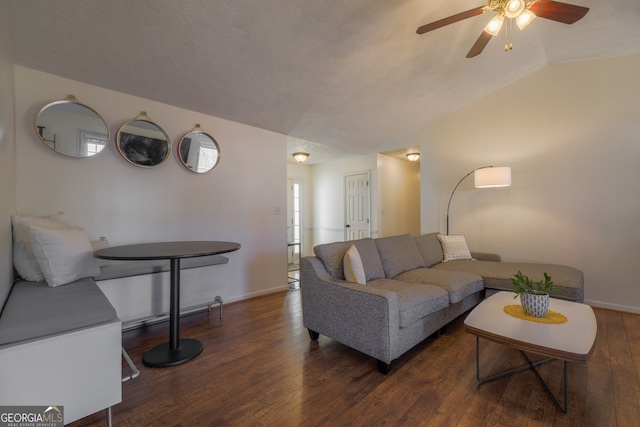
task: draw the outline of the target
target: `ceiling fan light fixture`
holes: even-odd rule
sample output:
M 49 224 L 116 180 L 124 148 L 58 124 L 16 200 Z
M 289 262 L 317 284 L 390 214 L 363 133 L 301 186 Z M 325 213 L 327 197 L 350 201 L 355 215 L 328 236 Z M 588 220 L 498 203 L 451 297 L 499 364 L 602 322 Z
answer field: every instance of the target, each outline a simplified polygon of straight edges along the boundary
M 509 0 L 504 8 L 504 12 L 507 18 L 513 19 L 520 15 L 525 9 L 525 0 Z
M 524 10 L 516 19 L 516 23 L 519 29 L 522 30 L 537 17 L 536 16 L 535 14 L 529 10 Z
M 504 21 L 505 15 L 501 13 L 497 15 L 489 21 L 489 23 L 485 26 L 484 31 L 493 36 L 495 36 L 499 33 Z

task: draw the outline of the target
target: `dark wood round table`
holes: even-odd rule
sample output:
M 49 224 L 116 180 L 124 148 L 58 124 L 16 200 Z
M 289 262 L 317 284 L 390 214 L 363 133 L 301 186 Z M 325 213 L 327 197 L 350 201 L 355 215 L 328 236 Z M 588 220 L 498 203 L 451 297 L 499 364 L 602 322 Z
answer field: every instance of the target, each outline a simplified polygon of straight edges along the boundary
M 180 241 L 178 242 L 162 242 L 116 246 L 99 250 L 94 253 L 95 258 L 114 260 L 126 260 L 130 261 L 170 259 L 170 331 L 169 342 L 157 346 L 146 352 L 143 358 L 144 365 L 155 367 L 164 367 L 177 365 L 192 359 L 203 350 L 202 342 L 194 339 L 180 339 L 179 327 L 180 315 L 180 259 L 222 254 L 235 251 L 241 248 L 240 243 L 221 241 Z

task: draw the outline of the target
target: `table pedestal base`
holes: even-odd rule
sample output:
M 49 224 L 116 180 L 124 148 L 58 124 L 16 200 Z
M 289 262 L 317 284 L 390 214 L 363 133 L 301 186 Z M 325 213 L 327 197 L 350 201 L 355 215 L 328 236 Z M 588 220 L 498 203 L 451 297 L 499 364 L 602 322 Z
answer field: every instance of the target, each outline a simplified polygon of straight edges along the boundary
M 169 343 L 165 343 L 157 346 L 148 351 L 144 354 L 143 361 L 146 366 L 155 367 L 166 367 L 178 365 L 194 358 L 203 350 L 203 346 L 200 341 L 193 339 L 180 339 L 178 348 L 176 350 L 172 350 Z

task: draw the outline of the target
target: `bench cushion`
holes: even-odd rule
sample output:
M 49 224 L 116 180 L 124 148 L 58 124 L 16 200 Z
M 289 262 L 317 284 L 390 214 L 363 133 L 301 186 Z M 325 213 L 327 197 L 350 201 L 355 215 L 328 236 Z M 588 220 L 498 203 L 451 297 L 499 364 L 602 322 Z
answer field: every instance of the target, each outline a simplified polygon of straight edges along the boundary
M 0 345 L 13 343 L 80 329 L 112 321 L 117 319 L 116 311 L 94 281 L 90 278 L 85 278 L 64 286 L 52 288 L 44 281 L 37 282 L 19 281 L 15 283 L 0 317 Z

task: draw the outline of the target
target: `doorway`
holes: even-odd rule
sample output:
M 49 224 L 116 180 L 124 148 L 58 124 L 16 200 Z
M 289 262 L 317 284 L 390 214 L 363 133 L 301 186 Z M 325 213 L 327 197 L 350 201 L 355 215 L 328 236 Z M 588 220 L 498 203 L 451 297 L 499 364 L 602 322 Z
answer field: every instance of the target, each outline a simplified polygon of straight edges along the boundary
M 290 287 L 298 283 L 299 277 L 300 261 L 302 250 L 303 240 L 302 217 L 302 179 L 296 178 L 287 178 L 287 240 L 288 244 L 287 249 L 288 274 Z

